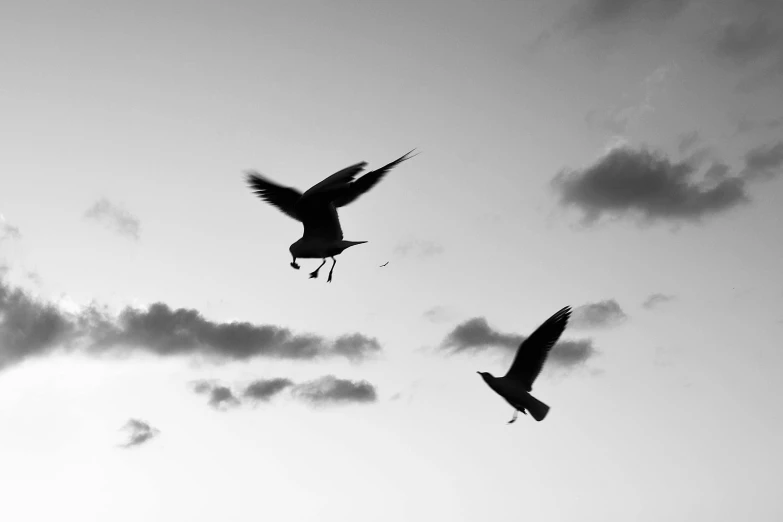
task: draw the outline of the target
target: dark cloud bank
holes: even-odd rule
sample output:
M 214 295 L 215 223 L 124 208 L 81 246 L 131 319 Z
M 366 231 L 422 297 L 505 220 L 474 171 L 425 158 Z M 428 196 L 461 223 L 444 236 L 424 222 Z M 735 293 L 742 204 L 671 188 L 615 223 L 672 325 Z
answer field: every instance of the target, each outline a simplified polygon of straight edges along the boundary
M 526 337 L 522 335 L 503 333 L 493 329 L 482 316 L 467 320 L 458 325 L 446 336 L 441 344 L 441 349 L 451 354 L 482 351 L 491 348 L 499 348 L 513 355 Z M 568 369 L 584 363 L 596 353 L 590 339 L 577 340 L 566 340 L 560 339 L 551 350 L 546 365 Z
M 583 212 L 582 224 L 591 225 L 604 215 L 616 217 L 632 216 L 645 223 L 663 220 L 674 222 L 697 222 L 707 217 L 726 212 L 740 205 L 749 203 L 748 184 L 757 181 L 769 180 L 779 175 L 783 166 L 783 142 L 751 148 L 745 155 L 743 168 L 735 175 L 729 176 L 730 167 L 720 163 L 714 163 L 700 180 L 697 176 L 697 167 L 689 161 L 674 162 L 661 153 L 627 147 L 615 148 L 592 165 L 582 169 L 560 172 L 551 182 L 563 207 L 574 206 Z
M 173 309 L 164 303 L 155 303 L 144 309 L 125 308 L 116 318 L 94 307 L 78 315 L 70 314 L 51 304 L 38 301 L 21 288 L 13 288 L 4 281 L 0 272 L 0 370 L 33 357 L 44 356 L 58 350 L 78 350 L 95 355 L 134 352 L 145 352 L 161 356 L 196 355 L 223 361 L 242 361 L 257 357 L 268 357 L 281 359 L 310 360 L 332 357 L 341 357 L 354 361 L 360 361 L 379 352 L 382 348 L 377 340 L 358 333 L 348 334 L 332 340 L 313 334 L 298 334 L 278 325 L 263 325 L 246 322 L 216 322 L 205 318 L 197 310 L 183 308 Z
M 229 387 L 212 381 L 198 381 L 193 384 L 193 390 L 197 393 L 209 395 L 208 404 L 216 409 L 223 410 L 239 405 L 245 400 L 253 403 L 268 402 L 288 389 L 292 397 L 315 406 L 320 406 L 332 404 L 371 403 L 377 401 L 377 392 L 374 385 L 364 380 L 352 380 L 338 378 L 332 375 L 327 375 L 319 378 L 297 384 L 287 378 L 258 379 L 245 386 L 243 390 L 235 394 Z

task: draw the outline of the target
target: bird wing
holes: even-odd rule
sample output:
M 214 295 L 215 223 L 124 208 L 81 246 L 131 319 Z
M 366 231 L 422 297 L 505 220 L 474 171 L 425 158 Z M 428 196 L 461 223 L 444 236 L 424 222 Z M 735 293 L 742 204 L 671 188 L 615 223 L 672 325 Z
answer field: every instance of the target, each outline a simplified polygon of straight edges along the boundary
M 296 206 L 302 195 L 298 190 L 292 188 L 279 185 L 265 178 L 256 172 L 247 172 L 247 181 L 252 191 L 263 200 L 273 205 L 287 215 L 297 220 L 301 220 L 296 211 Z
M 361 162 L 345 168 L 331 175 L 305 191 L 304 196 L 309 197 L 320 196 L 345 186 L 351 182 L 355 177 L 363 171 L 367 164 L 366 162 Z
M 412 150 L 396 160 L 374 171 L 369 172 L 346 186 L 339 187 L 339 191 L 337 195 L 333 200 L 335 207 L 342 207 L 354 201 L 361 195 L 367 192 L 381 180 L 387 172 L 402 162 L 410 158 Z
M 564 331 L 571 313 L 571 308 L 566 306 L 554 314 L 542 324 L 526 339 L 522 342 L 518 349 L 513 362 L 505 377 L 522 382 L 527 387 L 527 391 L 531 391 L 533 383 L 541 371 L 545 361 L 551 349 Z

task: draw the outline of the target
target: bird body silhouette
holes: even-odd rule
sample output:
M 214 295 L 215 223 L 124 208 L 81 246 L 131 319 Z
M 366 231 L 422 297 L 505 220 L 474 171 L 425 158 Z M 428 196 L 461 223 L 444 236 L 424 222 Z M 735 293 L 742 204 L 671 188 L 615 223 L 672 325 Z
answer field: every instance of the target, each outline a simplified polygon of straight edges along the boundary
M 353 179 L 363 171 L 367 163 L 361 162 L 336 172 L 302 193 L 295 189 L 279 185 L 252 171 L 247 173 L 247 181 L 252 191 L 263 200 L 273 205 L 290 217 L 301 222 L 304 228 L 302 237 L 288 247 L 292 258 L 291 266 L 296 269 L 300 268 L 296 262 L 297 258 L 322 258 L 322 262 L 316 270 L 310 274 L 310 278 L 316 278 L 320 269 L 326 262 L 328 256 L 333 262 L 327 281 L 331 282 L 336 261 L 334 257 L 351 247 L 368 241 L 350 241 L 344 240 L 337 209 L 354 201 L 380 181 L 386 173 L 403 161 L 411 157 L 411 151 L 396 160 L 374 171 L 369 172 L 357 179 Z
M 506 375 L 502 377 L 496 377 L 486 372 L 478 372 L 489 387 L 506 400 L 514 409 L 513 417 L 508 423 L 515 422 L 520 411 L 524 414 L 530 413 L 537 422 L 543 420 L 549 412 L 550 407 L 530 394 L 533 383 L 540 373 L 550 351 L 565 329 L 571 312 L 570 306 L 566 306 L 553 315 L 543 323 L 526 339 L 520 344 L 513 362 Z

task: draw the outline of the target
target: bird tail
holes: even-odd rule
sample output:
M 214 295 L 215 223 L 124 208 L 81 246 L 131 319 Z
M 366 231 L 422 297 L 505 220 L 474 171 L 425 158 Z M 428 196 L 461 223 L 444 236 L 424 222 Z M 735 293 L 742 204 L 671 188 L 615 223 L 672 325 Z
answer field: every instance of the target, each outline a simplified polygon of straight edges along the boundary
M 528 395 L 527 399 L 525 402 L 526 409 L 530 412 L 531 416 L 537 421 L 541 421 L 545 418 L 549 411 L 550 407 L 544 403 L 540 401 L 531 395 Z
M 353 246 L 361 244 L 367 243 L 367 241 L 353 241 L 341 240 L 340 243 L 341 252 L 350 247 Z

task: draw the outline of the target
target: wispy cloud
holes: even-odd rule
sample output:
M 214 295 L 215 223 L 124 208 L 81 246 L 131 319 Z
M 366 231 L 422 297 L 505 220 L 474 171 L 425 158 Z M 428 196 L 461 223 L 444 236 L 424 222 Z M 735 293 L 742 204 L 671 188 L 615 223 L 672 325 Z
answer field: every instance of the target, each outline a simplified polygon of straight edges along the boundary
M 637 31 L 641 29 L 658 29 L 681 13 L 692 0 L 581 0 L 571 3 L 572 7 L 564 12 L 551 27 L 544 29 L 533 44 L 534 49 L 539 48 L 551 39 L 557 36 L 567 37 L 584 36 L 591 37 L 588 41 L 593 42 L 596 37 L 612 37 L 620 33 Z
M 135 447 L 145 443 L 158 435 L 160 431 L 144 421 L 131 418 L 124 426 L 122 429 L 129 431 L 128 441 L 124 444 L 120 447 L 127 448 Z
M 628 316 L 622 309 L 617 301 L 613 299 L 609 299 L 598 302 L 585 304 L 574 309 L 569 322 L 569 326 L 575 328 L 589 329 L 613 327 L 625 321 Z
M 653 293 L 644 300 L 642 306 L 647 309 L 652 309 L 664 303 L 674 300 L 675 296 L 671 294 Z
M 430 308 L 423 313 L 423 317 L 429 321 L 434 322 L 441 322 L 447 320 L 451 315 L 448 308 L 441 306 L 435 306 Z
M 677 15 L 686 7 L 690 0 L 584 0 L 577 3 L 571 11 L 570 16 L 575 24 L 580 28 L 597 27 L 614 24 L 621 24 L 634 23 L 644 20 L 654 22 L 661 22 L 669 19 Z
M 630 128 L 639 123 L 645 115 L 654 111 L 655 107 L 654 99 L 662 92 L 674 73 L 678 69 L 675 64 L 659 66 L 640 82 L 641 95 L 629 96 L 629 100 L 601 110 L 593 110 L 587 113 L 585 120 L 591 127 L 597 128 L 612 135 L 615 140 L 622 140 L 624 135 L 628 132 Z
M 345 379 L 341 379 L 331 375 L 327 375 L 318 379 L 295 385 L 292 391 L 293 395 L 298 398 L 315 405 L 347 403 L 368 403 L 377 401 L 377 394 L 375 386 L 367 381 L 356 381 Z
M 139 239 L 141 225 L 139 219 L 126 210 L 109 201 L 108 199 L 102 198 L 85 212 L 85 217 L 103 223 L 121 235 L 137 240 Z
M 94 307 L 75 313 L 64 311 L 60 307 L 34 299 L 23 289 L 10 287 L 0 276 L 0 369 L 19 362 L 29 357 L 42 356 L 59 349 L 77 349 L 94 354 L 145 352 L 162 356 L 197 355 L 218 360 L 243 361 L 258 357 L 298 360 L 311 360 L 334 357 L 342 357 L 357 362 L 378 353 L 382 348 L 377 340 L 358 333 L 347 334 L 331 341 L 316 334 L 294 334 L 289 329 L 275 325 L 263 325 L 246 322 L 220 322 L 207 319 L 194 309 L 173 309 L 164 303 L 155 303 L 144 309 L 125 308 L 116 318 Z
M 2 214 L 0 214 L 0 242 L 11 239 L 21 239 L 21 233 L 18 227 L 14 226 L 8 222 Z
M 395 248 L 394 253 L 400 257 L 429 257 L 438 255 L 443 253 L 444 250 L 442 246 L 432 241 L 426 240 L 410 240 L 399 243 Z
M 604 215 L 619 217 L 635 217 L 646 223 L 658 220 L 681 221 L 699 221 L 708 216 L 718 214 L 750 201 L 746 182 L 770 178 L 780 173 L 783 143 L 753 148 L 744 156 L 745 167 L 738 176 L 728 177 L 726 166 L 717 166 L 708 180 L 695 180 L 696 168 L 687 161 L 673 162 L 662 154 L 643 149 L 634 149 L 626 146 L 614 149 L 589 167 L 572 171 L 562 171 L 553 178 L 552 186 L 558 192 L 561 206 L 575 206 L 583 212 L 582 224 L 591 225 Z M 716 172 L 724 175 L 717 180 Z
M 452 354 L 483 351 L 487 349 L 499 348 L 507 354 L 513 355 L 527 336 L 500 332 L 490 327 L 485 318 L 477 317 L 465 321 L 458 325 L 446 335 L 440 347 L 445 353 Z M 547 360 L 547 365 L 564 368 L 570 368 L 582 364 L 595 354 L 591 339 L 575 340 L 566 340 L 560 339 L 552 349 Z
M 691 149 L 695 145 L 700 141 L 700 137 L 698 131 L 692 131 L 681 135 L 679 141 L 678 146 L 678 150 L 680 153 L 684 153 Z
M 376 387 L 366 380 L 354 380 L 338 378 L 332 375 L 327 375 L 316 379 L 296 384 L 289 378 L 281 378 L 257 379 L 245 386 L 242 392 L 235 394 L 230 387 L 212 380 L 202 380 L 191 383 L 193 389 L 196 393 L 209 395 L 209 405 L 217 409 L 225 410 L 240 405 L 243 398 L 254 403 L 270 401 L 274 397 L 289 389 L 292 398 L 317 406 L 332 404 L 367 403 L 378 401 Z
M 752 119 L 746 116 L 742 116 L 737 120 L 736 127 L 736 133 L 747 133 L 759 130 L 764 131 L 776 130 L 782 128 L 783 128 L 783 116 L 762 118 L 758 119 Z

